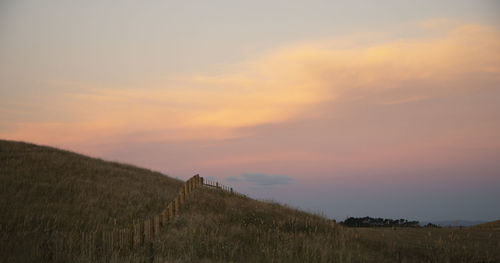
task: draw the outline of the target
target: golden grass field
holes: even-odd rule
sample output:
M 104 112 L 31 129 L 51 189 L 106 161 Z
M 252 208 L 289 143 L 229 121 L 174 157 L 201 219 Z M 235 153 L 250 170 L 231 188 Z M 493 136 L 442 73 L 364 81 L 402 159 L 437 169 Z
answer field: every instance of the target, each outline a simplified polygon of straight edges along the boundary
M 143 247 L 90 258 L 81 254 L 68 255 L 59 262 L 297 262 L 500 262 L 500 225 L 499 221 L 468 228 L 345 228 L 320 215 L 310 214 L 281 204 L 259 201 L 243 196 L 205 187 L 195 191 L 193 197 L 186 201 L 180 212 L 166 227 L 156 239 Z M 127 165 L 100 160 L 57 149 L 30 144 L 0 140 L 0 231 L 0 257 L 2 262 L 48 262 L 57 260 L 42 257 L 34 252 L 42 240 L 46 240 L 52 231 L 90 231 L 130 225 L 137 221 L 159 213 L 177 194 L 182 182 L 159 173 Z

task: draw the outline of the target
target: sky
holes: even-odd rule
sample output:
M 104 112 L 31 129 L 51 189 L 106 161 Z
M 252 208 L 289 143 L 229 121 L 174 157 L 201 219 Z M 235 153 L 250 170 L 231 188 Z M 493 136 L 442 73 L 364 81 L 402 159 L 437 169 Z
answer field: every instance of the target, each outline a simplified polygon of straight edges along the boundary
M 275 201 L 340 220 L 350 216 L 365 216 L 419 220 L 500 220 L 500 62 L 500 2 L 495 0 L 369 1 L 18 1 L 0 1 L 0 138 L 54 146 L 105 159 L 129 163 L 184 179 L 196 174 L 221 182 L 257 199 Z

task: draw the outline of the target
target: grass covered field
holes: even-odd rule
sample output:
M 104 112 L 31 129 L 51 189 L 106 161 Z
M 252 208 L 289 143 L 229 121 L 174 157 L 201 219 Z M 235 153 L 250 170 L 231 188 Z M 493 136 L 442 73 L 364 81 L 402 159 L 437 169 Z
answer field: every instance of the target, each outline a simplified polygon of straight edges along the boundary
M 345 228 L 321 216 L 308 213 L 279 204 L 259 201 L 242 196 L 206 187 L 197 190 L 181 209 L 180 215 L 175 217 L 153 242 L 139 248 L 91 258 L 84 255 L 67 255 L 61 262 L 277 262 L 500 262 L 500 231 L 498 221 L 470 228 Z M 0 141 L 0 230 L 0 257 L 3 262 L 41 262 L 55 260 L 42 258 L 33 253 L 35 247 L 40 248 L 40 241 L 48 238 L 51 231 L 90 231 L 130 225 L 139 220 L 158 214 L 178 192 L 183 182 L 158 173 L 128 165 L 104 161 L 52 148 L 17 142 Z
M 355 238 L 354 242 L 358 242 L 365 248 L 364 252 L 372 255 L 371 258 L 380 261 L 390 258 L 403 262 L 499 262 L 500 258 L 500 231 L 496 229 L 482 228 L 484 229 L 472 228 L 354 228 Z

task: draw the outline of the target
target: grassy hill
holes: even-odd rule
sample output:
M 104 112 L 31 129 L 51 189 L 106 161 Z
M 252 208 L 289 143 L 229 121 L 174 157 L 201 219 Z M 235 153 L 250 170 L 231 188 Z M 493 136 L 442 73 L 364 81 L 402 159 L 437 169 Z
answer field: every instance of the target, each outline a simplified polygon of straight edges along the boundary
M 496 221 L 489 222 L 477 225 L 472 228 L 478 229 L 480 229 L 489 230 L 487 229 L 494 230 L 500 230 L 500 220 L 496 220 Z
M 177 193 L 183 182 L 152 171 L 128 165 L 105 161 L 54 148 L 37 146 L 32 144 L 0 140 L 0 206 L 2 210 L 0 217 L 0 223 L 3 227 L 14 228 L 32 228 L 39 224 L 55 224 L 59 230 L 91 230 L 97 227 L 106 228 L 117 225 L 124 225 L 160 212 L 164 207 Z
M 275 203 L 259 201 L 204 186 L 194 192 L 193 198 L 188 199 L 178 215 L 166 227 L 154 241 L 142 247 L 93 258 L 89 258 L 82 255 L 69 255 L 60 261 L 86 262 L 90 261 L 109 262 L 496 262 L 500 261 L 500 229 L 406 229 L 344 228 L 321 216 L 307 213 Z M 30 262 L 51 261 L 55 259 L 38 258 L 31 251 L 53 231 L 88 231 L 126 226 L 160 213 L 177 194 L 184 183 L 155 172 L 127 165 L 100 160 L 57 149 L 18 142 L 0 141 L 0 231 L 0 258 L 6 262 Z

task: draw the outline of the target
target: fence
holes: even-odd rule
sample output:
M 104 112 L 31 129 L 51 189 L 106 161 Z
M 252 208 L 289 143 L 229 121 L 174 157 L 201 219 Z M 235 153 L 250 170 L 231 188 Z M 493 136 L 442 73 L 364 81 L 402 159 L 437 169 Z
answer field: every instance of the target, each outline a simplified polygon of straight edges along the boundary
M 143 220 L 128 227 L 106 231 L 82 232 L 52 232 L 41 245 L 36 248 L 36 252 L 40 257 L 57 261 L 69 258 L 73 255 L 79 255 L 94 258 L 111 254 L 122 251 L 126 251 L 139 248 L 154 240 L 165 227 L 180 211 L 186 200 L 190 198 L 196 189 L 204 186 L 215 189 L 226 191 L 233 194 L 242 195 L 232 190 L 232 188 L 221 184 L 215 181 L 205 180 L 197 174 L 185 182 L 179 193 L 167 206 L 159 215 Z
M 233 193 L 233 189 L 231 187 L 225 186 L 221 184 L 220 184 L 216 181 L 205 180 L 204 185 L 205 186 L 217 188 L 219 189 Z
M 228 192 L 232 194 L 241 196 L 246 197 L 248 197 L 247 196 L 238 192 L 234 191 L 232 187 L 226 186 L 216 181 L 213 181 L 205 179 L 203 182 L 203 185 L 210 188 L 217 189 Z

